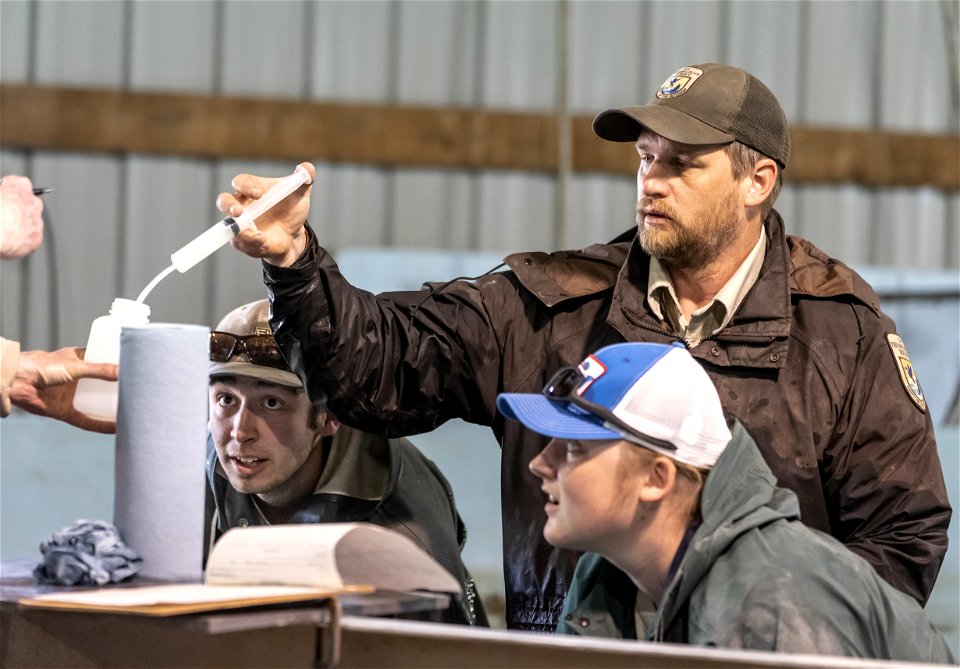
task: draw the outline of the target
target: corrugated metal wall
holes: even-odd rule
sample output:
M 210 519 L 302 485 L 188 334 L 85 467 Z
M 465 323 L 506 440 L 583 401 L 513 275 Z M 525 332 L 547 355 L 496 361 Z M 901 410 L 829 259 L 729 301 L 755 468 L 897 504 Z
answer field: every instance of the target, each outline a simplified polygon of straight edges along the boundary
M 643 102 L 665 77 L 684 64 L 719 60 L 743 67 L 764 80 L 779 97 L 792 124 L 930 132 L 958 132 L 958 117 L 942 2 L 556 2 L 476 1 L 401 2 L 37 1 L 0 1 L 0 79 L 9 82 L 272 96 L 288 98 L 468 106 L 541 111 L 559 108 L 588 115 L 609 106 Z M 219 218 L 212 202 L 238 171 L 277 175 L 291 172 L 292 164 L 6 151 L 0 153 L 1 173 L 23 173 L 57 190 L 46 197 L 49 226 L 46 246 L 30 258 L 2 266 L 3 331 L 31 348 L 83 343 L 91 320 L 106 311 L 115 295 L 133 298 L 168 262 L 170 253 Z M 635 177 L 568 176 L 320 165 L 311 220 L 330 249 L 369 245 L 508 251 L 576 247 L 609 238 L 633 224 Z M 788 185 L 778 205 L 792 233 L 801 234 L 848 263 L 938 268 L 960 268 L 960 198 L 928 189 L 868 189 L 856 187 Z M 226 249 L 188 273 L 167 278 L 150 297 L 154 320 L 212 324 L 229 308 L 263 294 L 258 263 Z

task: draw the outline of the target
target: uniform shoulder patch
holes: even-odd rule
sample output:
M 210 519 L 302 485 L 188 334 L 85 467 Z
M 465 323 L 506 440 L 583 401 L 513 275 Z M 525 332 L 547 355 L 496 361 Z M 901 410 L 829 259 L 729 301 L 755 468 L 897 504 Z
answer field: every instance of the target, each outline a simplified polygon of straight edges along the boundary
M 887 334 L 887 340 L 894 358 L 901 381 L 909 397 L 921 411 L 926 411 L 926 402 L 916 372 L 901 338 L 895 334 Z

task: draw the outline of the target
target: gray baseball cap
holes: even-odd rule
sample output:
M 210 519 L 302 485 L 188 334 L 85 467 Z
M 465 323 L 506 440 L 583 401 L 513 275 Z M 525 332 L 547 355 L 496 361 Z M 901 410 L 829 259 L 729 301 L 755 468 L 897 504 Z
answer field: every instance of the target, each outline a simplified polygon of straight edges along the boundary
M 646 105 L 604 110 L 593 121 L 593 131 L 602 139 L 619 142 L 635 142 L 643 126 L 667 139 L 686 144 L 725 144 L 737 141 L 775 160 L 785 170 L 790 155 L 791 143 L 785 114 L 773 93 L 760 81 L 742 69 L 720 64 L 708 63 L 683 67 L 665 81 Z
M 231 311 L 220 321 L 211 335 L 211 359 L 209 373 L 211 377 L 228 375 L 254 378 L 285 387 L 302 388 L 302 382 L 289 368 L 276 346 L 269 323 L 269 301 L 265 299 L 243 305 Z M 228 359 L 219 361 L 214 358 L 224 357 L 216 354 L 215 348 L 225 349 L 231 352 Z M 231 340 L 229 335 L 249 339 L 242 345 Z M 250 351 L 263 356 L 262 360 L 252 359 Z

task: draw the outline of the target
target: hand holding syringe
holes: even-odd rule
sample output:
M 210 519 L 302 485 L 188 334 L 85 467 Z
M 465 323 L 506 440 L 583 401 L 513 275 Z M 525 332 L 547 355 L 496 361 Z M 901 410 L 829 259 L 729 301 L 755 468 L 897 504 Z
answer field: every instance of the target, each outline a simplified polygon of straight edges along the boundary
M 151 281 L 138 297 L 136 301 L 142 303 L 151 290 L 166 276 L 175 269 L 181 273 L 185 272 L 246 230 L 256 228 L 254 221 L 303 185 L 312 182 L 311 175 L 303 165 L 299 165 L 293 174 L 282 179 L 272 186 L 259 198 L 255 200 L 237 217 L 227 216 L 203 233 L 171 255 L 172 264 Z
M 245 230 L 255 227 L 254 221 L 268 210 L 291 194 L 304 184 L 311 181 L 309 172 L 302 166 L 298 166 L 294 173 L 280 180 L 258 199 L 254 201 L 237 217 L 228 216 L 176 252 L 171 255 L 172 264 L 182 274 Z
M 304 228 L 310 207 L 311 186 L 304 186 L 256 222 L 257 228 L 235 238 L 231 244 L 234 248 L 251 257 L 261 259 L 267 263 L 283 267 L 293 264 L 305 249 L 308 236 Z M 263 195 L 277 180 L 249 174 L 238 174 L 231 181 L 233 192 L 224 192 L 219 195 L 216 203 L 219 210 L 228 216 L 239 216 L 249 204 Z M 314 166 L 307 161 L 299 165 L 308 171 L 312 179 L 315 172 Z

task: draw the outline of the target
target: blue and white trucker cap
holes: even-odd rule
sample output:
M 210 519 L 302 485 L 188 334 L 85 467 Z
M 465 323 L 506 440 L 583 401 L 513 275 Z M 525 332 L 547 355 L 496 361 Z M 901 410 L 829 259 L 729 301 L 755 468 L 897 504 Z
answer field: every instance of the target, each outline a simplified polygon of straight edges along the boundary
M 681 344 L 623 343 L 604 347 L 583 360 L 578 367 L 561 370 L 540 394 L 503 393 L 498 396 L 497 409 L 507 418 L 517 420 L 533 431 L 554 438 L 578 440 L 600 440 L 625 439 L 692 466 L 708 469 L 713 466 L 731 438 L 715 386 L 703 369 Z M 561 378 L 573 379 L 568 400 L 561 399 L 565 392 Z M 613 419 L 603 417 L 602 413 L 612 414 Z

